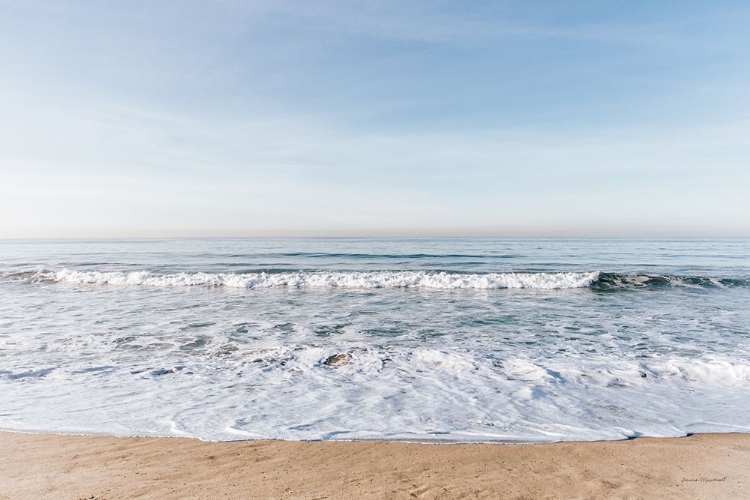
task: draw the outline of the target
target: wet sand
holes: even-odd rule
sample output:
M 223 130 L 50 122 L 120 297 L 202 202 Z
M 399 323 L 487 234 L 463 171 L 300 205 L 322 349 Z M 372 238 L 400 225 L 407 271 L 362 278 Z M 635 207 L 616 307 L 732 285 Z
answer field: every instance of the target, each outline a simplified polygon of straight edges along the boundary
M 138 498 L 171 499 L 194 498 L 302 498 L 306 499 L 383 498 L 500 498 L 523 499 L 587 498 L 652 498 L 669 499 L 750 498 L 750 434 L 705 434 L 682 438 L 642 438 L 626 441 L 542 444 L 538 445 L 449 445 L 375 442 L 297 442 L 275 441 L 212 442 L 179 438 L 129 438 L 0 432 L 0 499 L 105 499 Z

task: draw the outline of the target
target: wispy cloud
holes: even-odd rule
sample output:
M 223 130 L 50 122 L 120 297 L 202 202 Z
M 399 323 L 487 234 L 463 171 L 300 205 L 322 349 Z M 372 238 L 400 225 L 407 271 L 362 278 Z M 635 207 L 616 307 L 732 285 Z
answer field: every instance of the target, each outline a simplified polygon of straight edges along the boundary
M 167 3 L 119 5 L 0 1 L 9 14 L 0 24 L 0 107 L 0 235 L 95 234 L 105 228 L 130 234 L 253 233 L 454 233 L 563 234 L 605 233 L 614 227 L 658 231 L 750 233 L 748 223 L 729 216 L 748 208 L 742 193 L 750 189 L 748 125 L 750 121 L 745 50 L 723 41 L 748 41 L 747 31 L 734 29 L 748 10 L 741 5 L 727 5 L 726 12 L 652 7 L 639 14 L 602 7 L 594 13 L 551 5 L 541 8 L 515 3 L 479 7 L 454 4 L 218 2 L 208 7 Z M 708 24 L 697 37 L 689 33 L 701 15 Z

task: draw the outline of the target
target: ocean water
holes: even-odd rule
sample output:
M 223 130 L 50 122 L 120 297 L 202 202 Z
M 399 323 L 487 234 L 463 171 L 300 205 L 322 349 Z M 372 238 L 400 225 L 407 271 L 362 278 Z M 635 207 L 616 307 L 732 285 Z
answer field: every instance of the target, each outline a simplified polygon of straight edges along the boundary
M 110 240 L 0 241 L 0 429 L 136 435 L 189 436 L 213 440 L 260 438 L 345 440 L 358 439 L 481 442 L 535 442 L 619 439 L 641 436 L 682 436 L 695 432 L 750 432 L 750 240 L 344 239 L 157 239 L 151 240 Z

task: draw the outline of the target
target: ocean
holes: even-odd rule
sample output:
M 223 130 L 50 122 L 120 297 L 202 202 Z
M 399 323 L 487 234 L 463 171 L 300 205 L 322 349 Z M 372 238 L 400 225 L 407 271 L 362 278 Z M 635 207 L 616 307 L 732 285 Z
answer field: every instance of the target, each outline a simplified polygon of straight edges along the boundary
M 270 438 L 298 440 L 406 440 L 424 442 L 538 442 L 623 439 L 641 436 L 682 436 L 697 432 L 750 432 L 750 240 L 464 239 L 278 239 L 6 240 L 0 242 L 0 429 L 21 431 L 150 436 L 187 436 L 210 440 Z

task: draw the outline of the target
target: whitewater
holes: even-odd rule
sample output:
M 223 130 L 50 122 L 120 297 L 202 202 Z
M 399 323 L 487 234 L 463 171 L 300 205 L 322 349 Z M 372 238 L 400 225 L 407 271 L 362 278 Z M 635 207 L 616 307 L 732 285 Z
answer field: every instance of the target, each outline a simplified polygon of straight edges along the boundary
M 148 239 L 144 240 L 8 240 L 0 242 L 0 428 L 20 431 L 131 435 L 188 436 L 211 440 L 263 438 L 300 439 L 381 439 L 448 442 L 536 442 L 619 439 L 641 436 L 682 436 L 695 432 L 750 432 L 750 240 L 378 239 Z
M 116 272 L 79 271 L 64 269 L 57 272 L 35 273 L 25 277 L 33 281 L 54 281 L 81 284 L 96 284 L 162 286 L 223 286 L 239 288 L 267 288 L 284 287 L 307 288 L 415 288 L 419 287 L 441 289 L 473 288 L 478 289 L 525 288 L 555 289 L 566 288 L 576 288 L 588 286 L 598 279 L 599 273 L 514 273 L 460 274 L 442 272 L 432 273 L 420 271 L 382 272 L 288 272 L 272 274 L 260 273 L 235 274 L 221 273 L 214 274 L 202 273 L 153 274 L 147 271 Z

